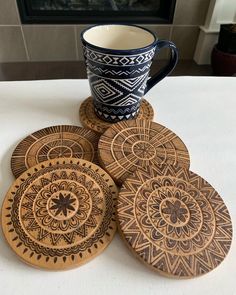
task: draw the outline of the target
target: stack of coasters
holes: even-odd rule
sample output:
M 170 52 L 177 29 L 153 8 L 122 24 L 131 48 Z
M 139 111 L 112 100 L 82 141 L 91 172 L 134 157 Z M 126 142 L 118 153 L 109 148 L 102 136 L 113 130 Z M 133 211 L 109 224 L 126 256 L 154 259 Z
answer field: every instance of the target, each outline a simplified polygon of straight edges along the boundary
M 53 270 L 61 270 L 79 266 L 100 254 L 113 239 L 117 226 L 123 239 L 135 256 L 152 269 L 161 274 L 177 278 L 190 278 L 204 274 L 212 270 L 222 262 L 229 251 L 232 239 L 232 226 L 229 213 L 221 197 L 208 182 L 190 170 L 190 157 L 186 146 L 178 136 L 166 127 L 152 121 L 154 113 L 150 104 L 143 100 L 136 120 L 128 120 L 113 124 L 101 120 L 95 114 L 91 98 L 87 98 L 81 105 L 80 114 L 82 124 L 88 128 L 66 125 L 48 127 L 31 134 L 18 144 L 12 156 L 11 165 L 13 173 L 17 179 L 9 189 L 2 206 L 2 224 L 4 236 L 12 249 L 23 261 L 32 266 Z M 116 184 L 121 187 L 119 193 Z
M 222 199 L 210 184 L 202 178 L 189 170 L 190 160 L 187 148 L 179 137 L 164 126 L 153 122 L 142 120 L 131 120 L 114 124 L 101 136 L 98 146 L 98 155 L 102 166 L 121 187 L 118 197 L 117 212 L 117 219 L 119 231 L 123 239 L 134 254 L 149 267 L 163 275 L 178 278 L 188 278 L 202 275 L 212 270 L 222 262 L 229 251 L 232 239 L 232 226 L 229 213 Z
M 97 150 L 99 135 L 91 130 L 77 126 L 61 125 L 42 129 L 28 136 L 17 145 L 11 159 L 11 168 L 16 180 L 9 189 L 2 206 L 2 224 L 4 236 L 15 253 L 24 261 L 33 266 L 53 270 L 61 270 L 79 266 L 100 254 L 110 243 L 116 231 L 115 209 L 118 190 L 112 178 L 101 168 L 97 164 Z

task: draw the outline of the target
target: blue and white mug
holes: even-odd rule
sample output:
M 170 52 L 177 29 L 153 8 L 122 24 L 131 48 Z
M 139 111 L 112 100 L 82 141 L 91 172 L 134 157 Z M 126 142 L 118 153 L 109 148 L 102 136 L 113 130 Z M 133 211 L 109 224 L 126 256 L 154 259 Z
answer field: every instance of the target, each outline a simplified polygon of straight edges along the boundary
M 164 40 L 158 40 L 154 34 L 145 28 L 133 25 L 111 24 L 107 25 L 99 25 L 93 26 L 83 31 L 81 35 L 88 77 L 95 109 L 97 116 L 106 121 L 113 122 L 135 118 L 139 111 L 141 101 L 144 95 L 155 85 L 173 70 L 178 60 L 178 52 L 174 43 Z M 153 76 L 149 79 L 149 71 L 154 55 L 159 53 L 162 48 L 171 48 L 171 54 L 170 59 L 167 65 Z

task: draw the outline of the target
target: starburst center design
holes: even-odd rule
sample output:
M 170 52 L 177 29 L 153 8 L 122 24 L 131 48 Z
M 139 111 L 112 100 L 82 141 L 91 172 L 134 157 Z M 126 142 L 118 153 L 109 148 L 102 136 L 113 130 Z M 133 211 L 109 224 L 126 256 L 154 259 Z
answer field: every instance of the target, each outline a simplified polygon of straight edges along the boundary
M 189 213 L 188 212 L 187 209 L 182 207 L 181 202 L 178 200 L 177 199 L 174 203 L 170 202 L 172 201 L 166 200 L 165 205 L 167 206 L 164 208 L 162 208 L 162 213 L 169 215 L 170 221 L 175 224 L 178 221 L 185 222 L 186 220 L 185 214 Z
M 154 149 L 153 145 L 148 142 L 144 141 L 139 141 L 134 144 L 133 149 L 134 154 L 139 158 L 144 159 L 152 159 L 156 154 L 155 147 Z
M 73 152 L 72 151 L 70 148 L 71 147 L 64 146 L 56 146 L 49 150 L 49 151 L 47 155 L 49 160 L 50 159 L 51 159 L 63 157 L 71 157 Z M 59 143 L 57 144 L 59 145 Z
M 62 212 L 65 217 L 67 217 L 68 211 L 75 211 L 75 209 L 72 204 L 76 201 L 76 199 L 72 197 L 70 193 L 64 196 L 61 192 L 59 195 L 59 198 L 52 198 L 52 202 L 55 204 L 50 207 L 50 210 L 56 210 L 55 215 L 56 216 L 60 214 Z

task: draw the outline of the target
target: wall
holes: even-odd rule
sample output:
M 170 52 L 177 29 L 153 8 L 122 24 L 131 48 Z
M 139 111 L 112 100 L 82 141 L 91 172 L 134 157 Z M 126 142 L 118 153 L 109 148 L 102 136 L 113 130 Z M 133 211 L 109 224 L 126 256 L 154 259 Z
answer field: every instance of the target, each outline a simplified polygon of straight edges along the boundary
M 16 0 L 0 0 L 0 62 L 36 61 L 70 61 L 83 59 L 80 40 L 80 33 L 87 25 L 21 25 L 16 3 Z M 210 0 L 177 0 L 176 8 L 173 25 L 150 25 L 146 26 L 157 34 L 160 39 L 168 39 L 173 41 L 179 49 L 181 59 L 192 59 L 193 57 L 199 33 L 199 26 L 204 24 Z M 168 57 L 168 50 L 160 54 L 159 59 L 165 59 Z
M 231 23 L 236 23 L 236 4 L 235 0 L 210 0 L 210 2 L 204 26 L 200 26 L 200 31 L 198 40 L 195 51 L 194 58 L 197 64 L 211 64 L 211 53 L 214 46 L 218 41 L 218 37 L 220 29 L 220 24 Z

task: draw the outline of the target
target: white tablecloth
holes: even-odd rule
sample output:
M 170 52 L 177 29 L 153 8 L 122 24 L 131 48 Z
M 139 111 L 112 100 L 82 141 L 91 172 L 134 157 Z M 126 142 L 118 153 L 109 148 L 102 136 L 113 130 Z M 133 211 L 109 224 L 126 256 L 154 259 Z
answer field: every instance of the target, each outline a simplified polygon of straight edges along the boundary
M 68 271 L 58 272 L 49 272 L 32 268 L 21 262 L 7 245 L 1 234 L 0 239 L 0 294 L 9 295 L 66 294 L 134 294 L 138 295 L 153 294 L 177 295 L 212 294 L 231 295 L 236 294 L 236 244 L 234 239 L 229 255 L 219 267 L 207 275 L 191 280 L 178 280 L 165 278 L 150 270 L 138 261 L 126 247 L 123 242 L 117 234 L 110 246 L 99 256 L 90 262 L 79 268 Z M 213 185 L 223 198 L 230 212 L 236 229 L 236 78 L 190 77 L 170 77 L 163 80 L 145 96 L 155 109 L 155 120 L 171 129 L 180 136 L 188 147 L 191 157 L 191 170 L 201 175 Z M 53 81 L 0 82 L 0 199 L 1 203 L 13 179 L 10 167 L 10 158 L 16 144 L 27 135 L 32 132 L 50 125 L 65 124 L 79 124 L 78 112 L 81 101 L 89 95 L 89 89 L 87 80 L 51 80 Z

